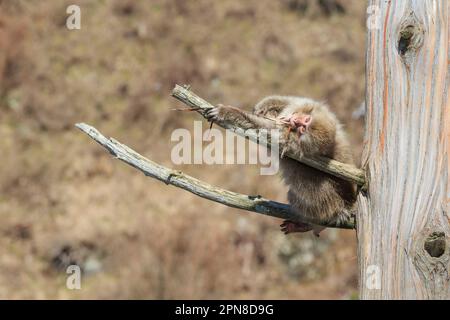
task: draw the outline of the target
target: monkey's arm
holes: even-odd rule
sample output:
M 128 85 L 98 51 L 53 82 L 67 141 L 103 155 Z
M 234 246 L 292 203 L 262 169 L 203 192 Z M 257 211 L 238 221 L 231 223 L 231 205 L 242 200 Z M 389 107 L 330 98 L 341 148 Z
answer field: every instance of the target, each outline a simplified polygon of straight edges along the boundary
M 254 115 L 236 107 L 220 105 L 211 109 L 206 113 L 206 117 L 208 121 L 219 122 L 227 122 L 235 124 L 244 129 L 271 129 L 276 128 L 276 121 L 271 119 L 266 118 Z
M 270 119 L 256 115 L 235 107 L 219 105 L 206 112 L 206 117 L 209 121 L 222 123 L 227 122 L 238 126 L 246 130 L 249 129 L 270 129 L 277 128 L 277 123 L 275 119 Z M 279 141 L 283 149 L 283 155 L 287 150 L 300 157 L 307 156 L 318 156 L 323 155 L 322 152 L 326 146 L 322 146 L 328 141 L 307 133 L 301 138 L 294 132 L 288 133 L 290 132 L 286 129 L 284 134 L 282 134 Z

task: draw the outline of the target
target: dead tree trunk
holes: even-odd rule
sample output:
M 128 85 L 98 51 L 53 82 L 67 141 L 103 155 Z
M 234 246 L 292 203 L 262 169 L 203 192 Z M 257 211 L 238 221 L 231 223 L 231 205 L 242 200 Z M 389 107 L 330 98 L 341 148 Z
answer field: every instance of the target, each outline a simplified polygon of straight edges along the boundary
M 367 64 L 366 121 L 366 147 L 363 159 L 363 168 L 367 171 L 368 193 L 359 195 L 359 213 L 357 219 L 358 251 L 360 270 L 360 299 L 450 299 L 449 277 L 450 265 L 449 187 L 450 117 L 448 88 L 450 80 L 449 67 L 449 0 L 370 0 L 369 5 Z

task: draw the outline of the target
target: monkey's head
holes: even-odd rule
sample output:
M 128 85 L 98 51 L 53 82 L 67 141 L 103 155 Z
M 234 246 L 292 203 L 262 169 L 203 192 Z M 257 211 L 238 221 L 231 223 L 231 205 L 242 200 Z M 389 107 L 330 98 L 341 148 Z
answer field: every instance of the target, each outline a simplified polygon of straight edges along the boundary
M 279 118 L 288 123 L 290 127 L 296 131 L 301 139 L 308 140 L 314 140 L 319 143 L 330 142 L 334 140 L 336 133 L 338 122 L 334 114 L 330 111 L 326 105 L 318 102 L 307 99 L 303 101 L 301 100 L 294 104 L 288 106 L 280 113 Z

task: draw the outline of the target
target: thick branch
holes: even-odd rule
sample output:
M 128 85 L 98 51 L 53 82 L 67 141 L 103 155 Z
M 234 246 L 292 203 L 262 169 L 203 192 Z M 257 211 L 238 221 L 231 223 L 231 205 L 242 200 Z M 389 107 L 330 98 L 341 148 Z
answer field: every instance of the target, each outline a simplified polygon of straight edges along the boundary
M 335 160 L 323 157 L 313 158 L 301 157 L 297 157 L 287 151 L 285 155 L 302 163 L 345 180 L 355 183 L 360 186 L 364 186 L 365 182 L 365 175 L 364 171 L 351 165 L 339 162 Z M 215 107 L 189 90 L 181 86 L 176 85 L 172 92 L 172 96 L 191 107 L 203 116 L 205 116 L 206 111 Z M 255 130 L 244 130 L 235 124 L 231 124 L 227 122 L 217 123 L 217 124 L 226 129 L 230 130 L 255 142 L 264 145 L 268 147 L 270 139 L 269 139 Z M 284 149 L 281 147 L 280 151 Z
M 146 175 L 171 185 L 181 188 L 206 199 L 221 203 L 227 206 L 241 209 L 288 220 L 317 224 L 335 228 L 353 229 L 355 225 L 354 219 L 352 218 L 340 224 L 324 224 L 323 222 L 308 219 L 291 210 L 289 205 L 265 199 L 260 196 L 253 196 L 241 194 L 230 191 L 214 186 L 178 171 L 167 168 L 152 161 L 144 157 L 125 145 L 112 138 L 109 139 L 104 136 L 95 128 L 83 123 L 80 123 L 75 126 L 88 135 L 111 153 L 115 157 L 141 171 Z

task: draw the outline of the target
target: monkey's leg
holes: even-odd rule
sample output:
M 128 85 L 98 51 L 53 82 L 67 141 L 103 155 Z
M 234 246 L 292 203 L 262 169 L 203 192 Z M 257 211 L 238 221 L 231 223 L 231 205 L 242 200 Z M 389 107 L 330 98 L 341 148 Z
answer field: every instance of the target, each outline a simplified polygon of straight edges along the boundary
M 318 238 L 320 236 L 320 232 L 327 228 L 326 227 L 314 225 L 312 225 L 305 223 L 294 222 L 287 220 L 286 220 L 279 226 L 281 227 L 281 231 L 285 233 L 286 235 L 290 233 L 294 233 L 298 232 L 302 233 L 307 232 L 312 230 L 314 235 Z
M 306 223 L 294 222 L 289 220 L 285 220 L 280 226 L 281 227 L 281 231 L 285 233 L 286 234 L 292 233 L 299 232 L 303 233 L 306 232 L 313 230 L 314 227 L 311 225 Z

